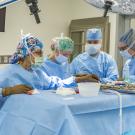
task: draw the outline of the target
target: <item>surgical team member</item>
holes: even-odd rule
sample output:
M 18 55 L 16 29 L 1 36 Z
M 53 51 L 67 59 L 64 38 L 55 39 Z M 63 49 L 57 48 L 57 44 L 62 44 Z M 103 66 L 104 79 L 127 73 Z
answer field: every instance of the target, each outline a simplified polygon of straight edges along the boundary
M 101 29 L 97 28 L 92 28 L 94 29 L 89 29 L 87 30 L 86 39 L 85 52 L 79 55 L 75 58 L 71 64 L 71 73 L 74 74 L 93 74 L 97 76 L 102 83 L 106 83 L 114 81 L 118 79 L 118 71 L 116 63 L 112 57 L 108 54 L 104 52 L 101 51 L 102 43 L 102 34 Z
M 52 53 L 48 55 L 48 56 L 45 60 L 44 64 L 42 66 L 42 70 L 46 72 L 49 76 L 57 76 L 61 78 L 61 79 L 65 79 L 66 78 L 71 77 L 70 68 L 69 59 L 73 51 L 74 47 L 74 43 L 70 38 L 66 37 L 56 37 L 58 38 L 53 38 L 51 42 L 51 47 Z
M 72 87 L 76 86 L 76 82 L 85 81 L 90 81 L 92 76 L 88 75 L 81 77 L 71 77 L 64 80 L 62 80 L 58 77 L 54 76 L 49 76 L 39 68 L 39 61 L 40 61 L 43 54 L 43 46 L 42 42 L 38 39 L 30 35 L 25 35 L 20 41 L 17 47 L 16 51 L 11 58 L 10 62 L 12 63 L 2 70 L 0 70 L 0 88 L 2 88 L 2 92 L 3 96 L 8 96 L 6 95 L 25 93 L 30 94 L 33 92 L 29 90 L 35 89 L 46 90 L 52 89 L 56 89 L 59 87 Z
M 122 35 L 119 41 L 118 48 L 120 51 L 120 53 L 123 58 L 124 59 L 126 60 L 125 64 L 123 68 L 123 78 L 126 78 L 124 77 L 129 76 L 129 78 L 131 82 L 135 82 L 135 29 L 131 29 L 133 28 L 130 29 Z M 128 70 L 130 72 L 124 72 Z

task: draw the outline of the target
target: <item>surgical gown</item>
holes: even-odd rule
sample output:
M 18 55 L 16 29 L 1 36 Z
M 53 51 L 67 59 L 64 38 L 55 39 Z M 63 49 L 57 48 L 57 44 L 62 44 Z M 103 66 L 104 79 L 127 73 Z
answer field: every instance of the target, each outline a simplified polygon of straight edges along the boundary
M 129 71 L 129 78 L 132 83 L 135 83 L 135 58 L 130 58 L 132 59 L 127 60 L 123 68 L 123 77 L 126 76 L 126 72 L 125 72 L 127 69 L 128 67 Z
M 39 68 L 35 68 L 29 71 L 24 69 L 21 65 L 17 64 L 12 64 L 10 65 L 9 65 L 5 68 L 1 70 L 0 71 L 0 88 L 9 87 L 16 86 L 14 85 L 22 84 L 30 86 L 36 89 L 45 90 L 53 89 L 57 89 L 59 87 L 72 87 L 76 86 L 76 83 L 74 77 L 71 77 L 67 79 L 63 80 L 55 76 L 50 76 L 50 77 L 44 72 Z
M 115 62 L 111 56 L 104 52 L 100 52 L 98 56 L 96 57 L 92 57 L 86 52 L 83 53 L 79 55 L 75 58 L 74 59 L 71 64 L 71 72 L 73 75 L 78 74 L 94 74 L 98 76 L 100 80 L 100 82 L 105 83 L 111 82 L 117 80 L 118 78 L 118 70 L 116 62 Z
M 49 76 L 57 76 L 62 79 L 67 79 L 65 78 L 71 77 L 70 68 L 70 64 L 67 62 L 60 64 L 53 61 L 47 58 L 46 58 L 43 65 L 42 64 L 41 69 Z

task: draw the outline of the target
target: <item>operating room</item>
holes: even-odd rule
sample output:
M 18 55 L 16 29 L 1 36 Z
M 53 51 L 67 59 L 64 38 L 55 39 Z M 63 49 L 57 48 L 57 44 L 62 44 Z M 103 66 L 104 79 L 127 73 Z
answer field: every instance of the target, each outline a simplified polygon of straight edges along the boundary
M 0 0 L 0 76 L 0 135 L 135 135 L 135 0 Z

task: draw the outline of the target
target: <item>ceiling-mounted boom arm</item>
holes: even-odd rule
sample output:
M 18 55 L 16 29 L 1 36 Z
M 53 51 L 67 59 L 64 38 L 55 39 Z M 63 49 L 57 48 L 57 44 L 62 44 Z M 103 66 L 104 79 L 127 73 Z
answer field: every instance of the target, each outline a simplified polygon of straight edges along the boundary
M 40 23 L 40 19 L 38 14 L 40 11 L 37 4 L 38 4 L 38 1 L 36 0 L 25 0 L 25 1 L 28 6 L 30 10 L 31 15 L 34 15 L 35 19 L 37 23 Z
M 113 1 L 109 0 L 106 0 L 105 3 L 104 7 L 105 11 L 104 9 L 104 15 L 102 16 L 106 17 L 109 10 L 111 10 L 112 4 L 113 6 Z
M 29 8 L 30 10 L 31 15 L 34 15 L 35 19 L 37 23 L 40 23 L 40 19 L 38 14 L 40 11 L 38 7 L 38 0 L 25 0 L 25 2 Z M 7 7 L 7 6 L 16 2 L 20 1 L 22 0 L 0 0 L 0 8 L 2 8 Z

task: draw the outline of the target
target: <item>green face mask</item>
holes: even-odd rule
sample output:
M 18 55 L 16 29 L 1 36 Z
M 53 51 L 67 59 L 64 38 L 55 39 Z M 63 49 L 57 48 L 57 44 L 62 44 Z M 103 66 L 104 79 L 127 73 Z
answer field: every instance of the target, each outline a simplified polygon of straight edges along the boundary
M 44 61 L 44 57 L 35 57 L 35 61 L 34 65 L 37 66 L 41 66 L 42 65 Z

